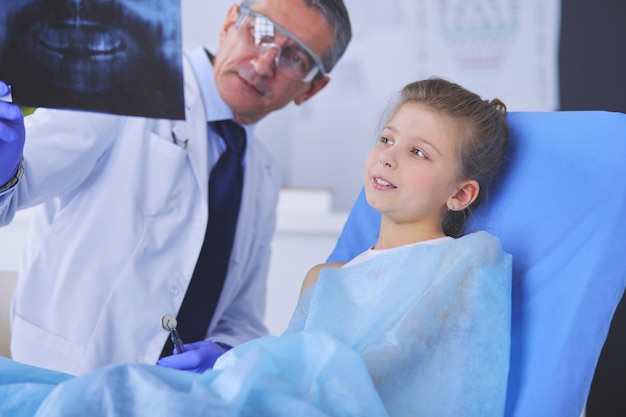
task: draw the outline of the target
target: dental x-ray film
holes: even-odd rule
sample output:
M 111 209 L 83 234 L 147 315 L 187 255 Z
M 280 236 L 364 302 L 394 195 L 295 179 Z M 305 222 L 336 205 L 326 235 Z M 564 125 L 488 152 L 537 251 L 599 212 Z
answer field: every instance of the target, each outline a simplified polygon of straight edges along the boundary
M 21 106 L 78 109 L 117 114 L 173 119 L 184 119 L 184 96 L 183 91 L 180 0 L 0 0 L 0 80 L 11 85 L 13 101 Z

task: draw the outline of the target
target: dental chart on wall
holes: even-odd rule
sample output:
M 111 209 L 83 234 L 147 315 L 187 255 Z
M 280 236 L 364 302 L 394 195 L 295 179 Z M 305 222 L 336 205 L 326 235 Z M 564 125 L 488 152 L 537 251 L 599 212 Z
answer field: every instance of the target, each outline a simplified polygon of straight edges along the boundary
M 78 109 L 159 118 L 184 119 L 184 111 L 180 0 L 0 0 L 0 79 L 12 85 L 12 101 L 23 106 Z

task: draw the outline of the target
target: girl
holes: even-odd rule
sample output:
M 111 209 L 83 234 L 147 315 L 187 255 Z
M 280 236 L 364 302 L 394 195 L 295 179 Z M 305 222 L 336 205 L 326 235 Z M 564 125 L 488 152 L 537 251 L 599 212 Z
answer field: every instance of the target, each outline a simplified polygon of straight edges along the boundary
M 322 330 L 337 336 L 362 356 L 381 399 L 390 415 L 485 416 L 503 416 L 509 362 L 510 326 L 511 256 L 503 252 L 498 239 L 484 232 L 462 236 L 466 219 L 484 199 L 501 163 L 508 139 L 505 105 L 498 99 L 487 101 L 456 84 L 440 79 L 429 79 L 408 84 L 385 113 L 378 142 L 371 151 L 365 166 L 365 191 L 368 204 L 381 213 L 380 231 L 375 246 L 344 265 L 336 263 L 316 266 L 306 275 L 300 300 L 287 332 L 299 330 Z

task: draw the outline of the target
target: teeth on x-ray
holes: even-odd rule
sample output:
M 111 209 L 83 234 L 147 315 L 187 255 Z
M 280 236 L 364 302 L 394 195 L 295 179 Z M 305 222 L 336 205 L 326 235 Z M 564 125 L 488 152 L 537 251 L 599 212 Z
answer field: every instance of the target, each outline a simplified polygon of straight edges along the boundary
M 180 0 L 13 0 L 2 6 L 5 17 L 0 16 L 0 25 L 4 25 L 6 38 L 2 40 L 3 30 L 0 26 L 0 77 L 16 87 L 14 98 L 23 98 L 23 103 L 32 106 L 81 108 L 152 117 L 184 118 L 182 83 L 182 47 L 180 43 Z M 4 65 L 12 65 L 7 71 Z
M 45 25 L 38 34 L 36 39 L 43 46 L 67 55 L 88 56 L 103 54 L 111 54 L 124 49 L 124 43 L 118 34 L 109 28 L 97 23 L 80 21 L 76 22 L 72 21 L 65 21 L 63 22 Z

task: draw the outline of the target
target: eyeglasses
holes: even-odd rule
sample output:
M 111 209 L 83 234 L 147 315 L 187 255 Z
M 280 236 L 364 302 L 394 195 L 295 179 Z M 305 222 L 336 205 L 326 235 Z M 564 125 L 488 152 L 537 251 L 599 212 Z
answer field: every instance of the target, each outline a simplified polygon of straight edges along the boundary
M 272 48 L 276 48 L 275 64 L 279 71 L 288 77 L 303 82 L 310 82 L 318 73 L 327 74 L 322 62 L 314 52 L 287 30 L 270 19 L 255 11 L 241 5 L 236 25 L 238 32 L 246 44 L 257 53 L 262 53 Z

